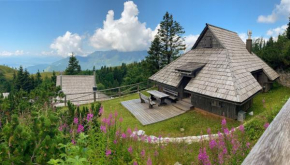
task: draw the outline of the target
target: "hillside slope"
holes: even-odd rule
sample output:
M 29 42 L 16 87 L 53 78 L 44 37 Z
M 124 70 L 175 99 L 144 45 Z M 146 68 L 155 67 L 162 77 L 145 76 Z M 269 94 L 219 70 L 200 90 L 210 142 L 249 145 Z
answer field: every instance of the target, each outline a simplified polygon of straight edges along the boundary
M 16 70 L 7 66 L 1 65 L 0 66 L 0 72 L 4 74 L 2 75 L 4 75 L 6 79 L 11 80 L 12 80 L 13 76 L 13 74 Z

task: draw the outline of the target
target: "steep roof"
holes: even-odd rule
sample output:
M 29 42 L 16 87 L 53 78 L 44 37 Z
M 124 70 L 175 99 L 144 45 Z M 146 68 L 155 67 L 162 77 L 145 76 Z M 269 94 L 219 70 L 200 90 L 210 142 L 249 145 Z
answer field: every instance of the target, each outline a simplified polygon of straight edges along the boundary
M 177 87 L 183 76 L 178 72 L 175 69 L 189 62 L 204 63 L 206 64 L 196 76 L 197 77 L 192 78 L 185 88 L 185 90 L 204 95 L 217 98 L 240 103 L 244 101 L 262 89 L 260 85 L 252 75 L 251 72 L 262 69 L 265 74 L 267 75 L 270 80 L 274 80 L 280 76 L 254 53 L 250 54 L 247 50 L 245 45 L 239 37 L 237 33 L 211 25 L 207 24 L 196 43 L 191 50 L 174 61 L 149 78 L 151 80 L 172 86 Z M 215 47 L 210 48 L 204 48 L 199 46 L 203 41 L 204 36 L 208 33 L 212 34 Z

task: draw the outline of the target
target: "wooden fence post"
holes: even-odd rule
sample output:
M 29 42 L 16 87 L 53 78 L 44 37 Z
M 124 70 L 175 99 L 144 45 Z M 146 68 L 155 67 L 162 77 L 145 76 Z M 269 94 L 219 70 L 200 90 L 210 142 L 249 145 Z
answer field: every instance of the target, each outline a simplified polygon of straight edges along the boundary
M 137 86 L 137 90 L 139 93 L 139 82 Z
M 122 88 L 118 87 L 118 92 L 120 98 L 121 95 L 121 89 Z
M 94 102 L 96 102 L 96 91 L 93 92 L 94 96 Z
M 64 105 L 67 106 L 67 96 L 65 94 L 65 98 Z

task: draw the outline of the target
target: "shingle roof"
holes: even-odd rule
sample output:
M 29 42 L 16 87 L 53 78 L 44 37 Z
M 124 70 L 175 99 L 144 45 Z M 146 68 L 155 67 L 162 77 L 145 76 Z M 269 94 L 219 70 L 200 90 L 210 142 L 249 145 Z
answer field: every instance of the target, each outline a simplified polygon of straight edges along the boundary
M 93 88 L 95 85 L 95 81 L 94 76 L 86 75 L 62 75 L 62 90 L 67 96 L 67 100 L 70 100 L 75 102 L 79 100 L 93 100 L 93 93 L 81 94 L 79 93 L 93 92 Z M 57 78 L 56 86 L 60 86 L 60 74 Z M 72 94 L 74 95 L 69 95 Z
M 206 63 L 206 64 L 194 79 L 193 77 L 185 88 L 185 90 L 204 95 L 217 98 L 240 103 L 244 101 L 262 89 L 260 85 L 252 75 L 251 72 L 261 69 L 263 70 L 270 80 L 274 80 L 280 76 L 254 53 L 250 54 L 247 50 L 245 45 L 239 37 L 237 33 L 220 28 L 207 24 L 205 30 L 210 30 L 221 44 L 223 48 L 194 48 L 171 63 L 149 78 L 149 79 L 172 86 L 177 87 L 182 78 L 182 76 L 175 69 L 189 62 Z

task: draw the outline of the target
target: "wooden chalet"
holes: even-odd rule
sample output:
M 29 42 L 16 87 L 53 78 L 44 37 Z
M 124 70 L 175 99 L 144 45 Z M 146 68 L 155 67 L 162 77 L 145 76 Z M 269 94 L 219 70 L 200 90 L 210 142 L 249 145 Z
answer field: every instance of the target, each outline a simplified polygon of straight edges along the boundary
M 222 115 L 230 118 L 237 119 L 238 111 L 246 111 L 251 107 L 253 98 L 258 92 L 262 91 L 266 92 L 271 88 L 272 84 L 279 76 L 277 73 L 255 54 L 251 52 L 252 39 L 247 39 L 247 48 L 236 32 L 234 32 L 208 24 L 206 26 L 191 50 L 184 54 L 149 78 L 157 83 L 159 87 L 158 91 L 173 91 L 178 93 L 178 100 L 191 97 L 191 104 L 196 108 L 204 110 L 218 115 Z

